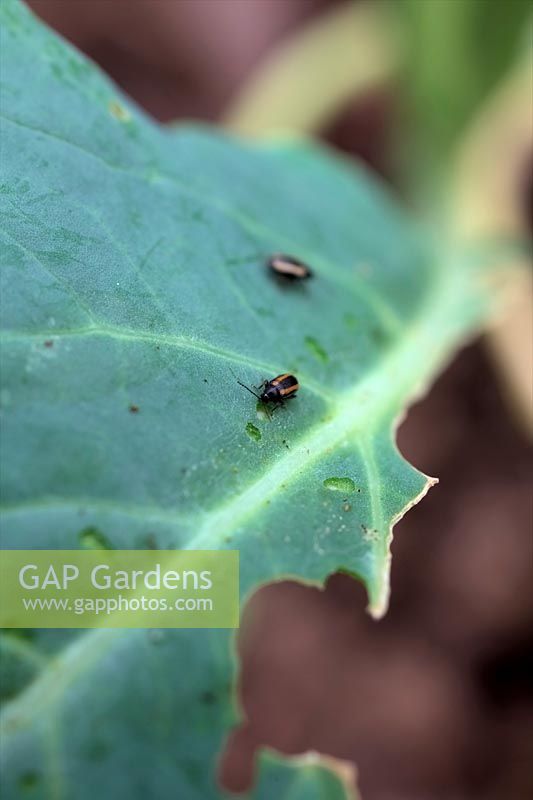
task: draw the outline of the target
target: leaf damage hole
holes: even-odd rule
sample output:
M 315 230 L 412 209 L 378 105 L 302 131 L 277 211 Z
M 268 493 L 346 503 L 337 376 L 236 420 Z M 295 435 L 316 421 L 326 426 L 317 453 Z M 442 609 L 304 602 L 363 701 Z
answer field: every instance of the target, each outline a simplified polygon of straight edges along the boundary
M 106 536 L 97 528 L 93 526 L 89 526 L 80 531 L 78 538 L 80 546 L 85 549 L 94 550 L 104 549 L 105 550 L 109 550 L 113 549 Z
M 227 738 L 220 758 L 218 780 L 227 792 L 249 792 L 254 782 L 255 762 L 262 747 L 273 748 L 283 757 L 311 751 L 335 753 L 335 736 L 326 739 L 326 731 L 335 731 L 340 708 L 346 708 L 346 698 L 341 699 L 346 678 L 345 667 L 348 648 L 351 656 L 350 665 L 354 669 L 360 662 L 360 653 L 349 645 L 354 639 L 354 621 L 358 620 L 357 632 L 366 630 L 364 618 L 366 597 L 363 586 L 350 575 L 336 573 L 328 578 L 323 588 L 306 586 L 294 581 L 283 581 L 262 586 L 253 594 L 244 607 L 236 642 L 238 669 L 236 689 L 242 711 L 240 721 Z M 340 603 L 349 612 L 338 617 Z M 213 691 L 213 687 L 205 685 L 204 691 Z M 360 694 L 365 699 L 364 687 Z M 323 727 L 327 718 L 328 728 Z
M 309 351 L 315 358 L 323 363 L 327 363 L 329 359 L 327 352 L 325 350 L 314 337 L 306 336 L 304 340 L 306 346 Z
M 252 422 L 248 422 L 245 427 L 245 430 L 248 436 L 253 440 L 257 442 L 261 440 L 262 436 L 261 432 L 257 426 L 255 426 Z
M 139 411 L 140 410 L 138 405 L 134 404 L 130 404 L 129 407 L 129 412 L 133 414 L 137 414 Z
M 324 480 L 323 483 L 324 488 L 333 491 L 338 491 L 344 494 L 360 491 L 352 479 L 348 477 L 331 477 Z

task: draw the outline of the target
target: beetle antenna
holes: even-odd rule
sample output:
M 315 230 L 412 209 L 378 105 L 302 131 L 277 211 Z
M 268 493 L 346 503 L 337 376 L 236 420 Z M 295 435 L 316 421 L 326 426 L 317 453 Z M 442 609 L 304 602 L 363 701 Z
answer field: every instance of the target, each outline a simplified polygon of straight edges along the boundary
M 261 400 L 261 399 L 260 395 L 256 394 L 256 392 L 255 392 L 246 385 L 239 380 L 237 380 L 237 383 L 241 386 L 246 389 L 259 400 Z
M 239 380 L 234 372 L 230 366 L 230 370 L 234 376 L 237 382 L 240 386 L 244 388 L 248 391 L 261 402 L 269 420 L 272 420 L 271 413 L 265 403 L 261 400 L 261 396 L 248 387 L 248 386 Z
M 260 396 L 257 394 L 245 384 L 239 380 L 237 376 L 231 367 L 229 367 L 229 368 L 232 373 L 238 384 L 244 388 L 257 398 L 259 400 L 261 400 Z

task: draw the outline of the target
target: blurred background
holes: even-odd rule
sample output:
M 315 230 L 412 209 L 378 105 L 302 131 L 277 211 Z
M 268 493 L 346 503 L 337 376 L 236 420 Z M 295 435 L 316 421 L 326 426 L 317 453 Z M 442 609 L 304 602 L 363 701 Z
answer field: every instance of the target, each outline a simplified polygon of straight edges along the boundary
M 465 348 L 431 390 L 410 412 L 399 432 L 400 451 L 419 469 L 440 479 L 439 485 L 396 526 L 394 546 L 390 613 L 378 624 L 366 616 L 364 589 L 344 575 L 332 576 L 323 592 L 287 582 L 264 588 L 249 602 L 240 632 L 241 698 L 248 720 L 231 738 L 222 761 L 221 776 L 227 788 L 244 789 L 252 779 L 254 749 L 264 743 L 292 755 L 312 748 L 357 763 L 363 800 L 524 800 L 533 797 L 533 500 L 531 486 L 533 459 L 527 416 L 531 414 L 531 376 L 526 347 L 533 334 L 530 306 L 525 303 L 508 323 Z M 525 96 L 504 90 L 522 53 L 530 46 L 530 4 L 521 0 L 406 0 L 360 3 L 329 0 L 31 0 L 30 5 L 38 15 L 97 62 L 139 105 L 162 122 L 190 119 L 222 123 L 229 129 L 252 137 L 281 127 L 313 134 L 339 150 L 366 161 L 409 206 L 418 207 L 459 163 L 460 225 L 496 232 L 531 234 L 532 192 L 531 72 L 527 72 Z

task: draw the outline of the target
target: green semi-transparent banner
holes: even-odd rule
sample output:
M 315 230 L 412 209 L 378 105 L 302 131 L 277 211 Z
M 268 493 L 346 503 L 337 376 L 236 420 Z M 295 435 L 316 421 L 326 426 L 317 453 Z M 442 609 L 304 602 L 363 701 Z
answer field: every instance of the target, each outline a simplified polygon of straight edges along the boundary
M 236 628 L 239 623 L 239 551 L 86 550 L 5 550 L 0 553 L 0 628 Z

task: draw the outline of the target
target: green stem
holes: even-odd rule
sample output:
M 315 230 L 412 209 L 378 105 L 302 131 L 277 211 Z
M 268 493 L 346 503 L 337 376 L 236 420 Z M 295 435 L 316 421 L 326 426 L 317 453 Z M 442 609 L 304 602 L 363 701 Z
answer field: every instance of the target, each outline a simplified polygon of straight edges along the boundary
M 399 47 L 392 18 L 385 4 L 364 2 L 355 5 L 351 3 L 341 5 L 310 23 L 300 32 L 271 52 L 234 99 L 224 117 L 223 124 L 233 132 L 250 136 L 263 135 L 277 129 L 309 134 L 322 129 L 348 102 L 388 80 L 397 70 L 399 59 Z

